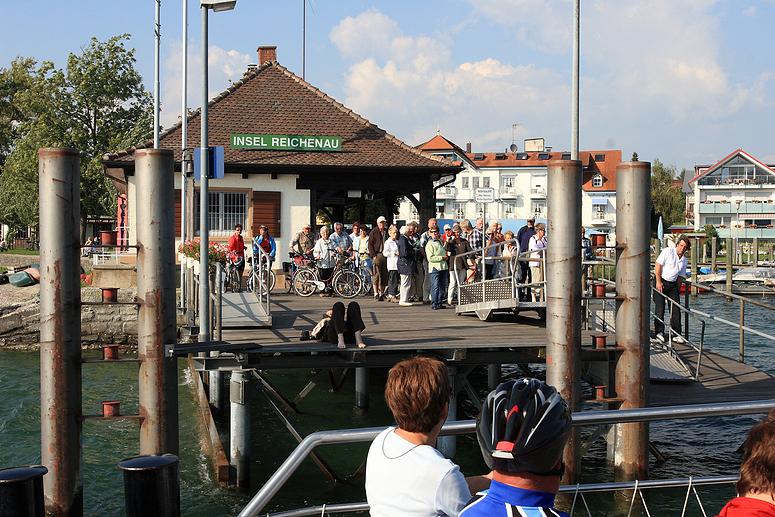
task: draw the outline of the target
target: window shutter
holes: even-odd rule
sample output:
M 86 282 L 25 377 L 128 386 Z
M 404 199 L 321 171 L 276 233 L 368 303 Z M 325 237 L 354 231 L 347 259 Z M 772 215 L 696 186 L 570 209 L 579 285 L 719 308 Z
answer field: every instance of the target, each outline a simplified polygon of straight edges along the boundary
M 176 237 L 182 237 L 181 224 L 181 189 L 174 189 L 174 229 Z
M 252 199 L 253 212 L 252 225 L 252 235 L 257 237 L 260 224 L 266 225 L 269 229 L 270 235 L 276 238 L 281 237 L 280 228 L 280 218 L 281 196 L 281 192 L 254 191 Z

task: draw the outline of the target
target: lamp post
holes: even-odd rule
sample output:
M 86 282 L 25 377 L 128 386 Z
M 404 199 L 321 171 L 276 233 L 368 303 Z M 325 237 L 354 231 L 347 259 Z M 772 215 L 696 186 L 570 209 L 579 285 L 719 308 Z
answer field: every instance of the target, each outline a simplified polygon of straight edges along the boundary
M 209 249 L 209 220 L 208 165 L 208 22 L 208 10 L 212 9 L 215 13 L 234 9 L 237 0 L 202 0 L 200 4 L 202 24 L 202 53 L 203 71 L 201 120 L 200 165 L 201 184 L 200 189 L 200 271 L 199 294 L 199 334 L 197 339 L 201 342 L 210 341 L 209 286 L 208 253 Z

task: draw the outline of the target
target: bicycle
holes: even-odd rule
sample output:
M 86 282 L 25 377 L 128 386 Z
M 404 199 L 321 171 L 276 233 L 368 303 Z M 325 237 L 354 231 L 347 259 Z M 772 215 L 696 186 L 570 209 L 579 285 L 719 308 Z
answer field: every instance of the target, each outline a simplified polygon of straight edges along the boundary
M 227 257 L 227 262 L 225 282 L 226 291 L 231 290 L 231 292 L 241 292 L 242 288 L 241 276 L 240 274 L 239 267 L 244 264 L 244 257 L 237 256 L 234 252 L 230 252 Z
M 309 266 L 314 260 L 312 256 L 308 254 L 303 254 L 292 250 L 289 254 L 290 259 L 291 259 L 289 271 L 285 281 L 289 294 L 294 292 L 294 282 L 296 274 L 299 270 Z
M 317 291 L 323 291 L 329 285 L 337 296 L 348 299 L 358 296 L 362 288 L 362 279 L 350 266 L 352 260 L 337 253 L 334 270 L 329 278 L 321 281 L 318 265 L 313 261 L 310 265 L 299 268 L 294 276 L 293 287 L 297 295 L 304 297 L 309 297 Z
M 268 272 L 268 284 L 266 279 L 267 273 L 264 271 L 259 271 L 257 275 L 253 269 L 253 262 L 252 257 L 247 259 L 251 265 L 251 269 L 246 286 L 246 290 L 249 292 L 255 292 L 255 282 L 257 277 L 260 277 L 259 281 L 260 293 L 262 294 L 267 292 L 267 284 L 270 292 L 276 287 L 276 276 L 270 265 Z
M 372 289 L 372 273 L 370 264 L 371 260 L 365 260 L 358 257 L 356 261 L 355 270 L 361 279 L 362 285 L 359 295 L 366 296 L 370 294 Z

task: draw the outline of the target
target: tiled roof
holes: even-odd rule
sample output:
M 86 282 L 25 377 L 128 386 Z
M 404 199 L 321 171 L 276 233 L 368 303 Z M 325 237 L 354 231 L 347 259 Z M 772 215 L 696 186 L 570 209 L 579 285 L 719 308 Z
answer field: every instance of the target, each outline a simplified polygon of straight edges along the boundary
M 460 148 L 455 144 L 441 135 L 442 134 L 437 134 L 431 139 L 416 147 L 428 151 L 455 150 L 460 150 Z
M 241 80 L 209 102 L 208 121 L 210 145 L 224 145 L 226 168 L 231 164 L 263 166 L 380 168 L 399 167 L 437 170 L 441 172 L 460 170 L 452 162 L 411 147 L 354 112 L 275 62 L 268 62 L 257 69 L 247 72 Z M 342 152 L 311 152 L 231 149 L 229 143 L 230 133 L 285 134 L 327 136 L 338 136 L 342 138 Z M 161 134 L 160 147 L 174 150 L 176 162 L 181 159 L 181 122 Z M 200 140 L 200 114 L 198 110 L 188 121 L 188 141 L 190 146 L 197 146 Z M 111 165 L 132 164 L 134 147 L 120 152 L 104 155 L 103 160 Z M 151 147 L 153 142 L 147 142 L 137 148 Z
M 602 191 L 616 191 L 616 167 L 621 161 L 621 150 L 579 151 L 579 156 L 584 168 L 582 189 L 591 192 Z M 546 167 L 551 160 L 567 159 L 568 152 L 532 152 L 513 154 L 515 153 L 466 153 L 467 158 L 478 168 L 534 167 Z M 592 177 L 599 172 L 603 177 L 603 187 L 592 187 Z M 595 155 L 604 155 L 604 160 L 596 160 Z

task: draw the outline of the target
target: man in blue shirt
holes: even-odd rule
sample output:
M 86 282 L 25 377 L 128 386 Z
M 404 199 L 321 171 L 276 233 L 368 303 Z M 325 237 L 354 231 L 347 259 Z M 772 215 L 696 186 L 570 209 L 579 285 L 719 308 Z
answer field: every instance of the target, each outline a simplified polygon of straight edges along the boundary
M 571 412 L 566 402 L 554 388 L 537 379 L 523 378 L 502 383 L 487 396 L 477 423 L 477 437 L 485 462 L 494 472 L 489 490 L 478 493 L 460 513 L 459 517 L 509 517 L 513 516 L 532 517 L 568 517 L 566 513 L 553 509 L 554 501 L 564 469 L 563 451 L 571 433 Z

